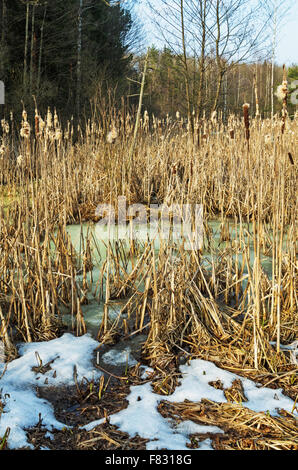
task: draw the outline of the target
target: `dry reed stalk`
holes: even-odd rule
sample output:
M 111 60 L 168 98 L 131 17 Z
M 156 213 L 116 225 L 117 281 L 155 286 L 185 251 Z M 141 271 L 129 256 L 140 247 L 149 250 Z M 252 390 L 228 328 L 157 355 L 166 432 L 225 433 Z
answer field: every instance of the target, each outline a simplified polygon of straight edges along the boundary
M 287 116 L 288 116 L 287 106 L 288 90 L 287 81 L 287 77 L 286 68 L 284 64 L 283 66 L 283 89 L 282 87 L 283 99 L 282 118 L 282 125 L 281 129 L 282 135 L 284 135 L 286 123 Z
M 256 119 L 260 119 L 261 116 L 260 115 L 259 101 L 258 94 L 258 87 L 257 76 L 255 72 L 254 75 L 254 79 L 253 77 L 254 87 L 255 98 L 256 106 L 256 112 L 255 117 Z

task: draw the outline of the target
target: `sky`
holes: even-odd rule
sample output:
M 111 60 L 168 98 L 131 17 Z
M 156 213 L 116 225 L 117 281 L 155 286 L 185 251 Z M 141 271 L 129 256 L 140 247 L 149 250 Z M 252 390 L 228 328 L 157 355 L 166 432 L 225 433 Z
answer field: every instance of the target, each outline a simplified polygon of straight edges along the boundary
M 290 0 L 292 3 L 292 7 L 282 21 L 278 29 L 276 62 L 281 65 L 284 63 L 288 66 L 298 63 L 298 0 Z M 146 0 L 139 0 L 137 11 L 142 21 L 143 21 L 146 33 L 146 41 L 149 45 L 156 44 L 159 48 L 161 44 L 156 38 L 153 32 L 153 25 L 150 26 L 150 10 L 146 6 Z M 162 0 L 154 0 L 158 5 L 159 1 L 162 5 Z
M 298 64 L 298 0 L 296 0 L 294 5 L 286 19 L 279 33 L 279 37 L 277 51 L 277 62 L 281 63 L 286 63 L 286 65 L 290 65 L 294 63 Z

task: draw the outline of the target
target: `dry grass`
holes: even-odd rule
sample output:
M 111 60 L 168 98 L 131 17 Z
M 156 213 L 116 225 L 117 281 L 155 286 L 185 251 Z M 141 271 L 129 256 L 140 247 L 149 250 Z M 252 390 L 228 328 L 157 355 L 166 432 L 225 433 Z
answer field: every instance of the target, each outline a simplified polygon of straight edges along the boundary
M 272 417 L 266 413 L 259 413 L 252 411 L 238 403 L 216 403 L 209 400 L 202 400 L 201 403 L 184 402 L 184 403 L 171 404 L 167 402 L 162 402 L 159 406 L 159 410 L 163 416 L 174 418 L 179 421 L 190 420 L 199 424 L 208 425 L 214 425 L 224 430 L 224 435 L 218 434 L 213 439 L 213 447 L 218 450 L 298 450 L 298 439 L 297 422 L 291 415 L 281 418 Z

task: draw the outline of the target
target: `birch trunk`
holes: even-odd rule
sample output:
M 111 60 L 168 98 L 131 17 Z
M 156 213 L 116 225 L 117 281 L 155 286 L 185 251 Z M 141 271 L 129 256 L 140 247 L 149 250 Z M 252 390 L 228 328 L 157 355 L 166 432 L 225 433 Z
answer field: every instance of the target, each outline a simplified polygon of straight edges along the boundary
M 186 94 L 187 105 L 188 119 L 188 123 L 189 121 L 191 135 L 193 136 L 194 130 L 193 120 L 192 117 L 190 97 L 190 92 L 189 73 L 187 59 L 186 45 L 185 36 L 184 13 L 184 0 L 180 0 L 180 8 L 181 26 L 182 38 L 181 36 L 182 41 L 183 57 L 183 62 L 185 78 Z

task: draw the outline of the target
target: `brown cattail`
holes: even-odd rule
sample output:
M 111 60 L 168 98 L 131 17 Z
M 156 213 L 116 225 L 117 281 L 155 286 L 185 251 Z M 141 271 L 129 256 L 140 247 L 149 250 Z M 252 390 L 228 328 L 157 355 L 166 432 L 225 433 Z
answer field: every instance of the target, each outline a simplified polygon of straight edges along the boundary
M 35 134 L 37 138 L 39 135 L 40 130 L 39 129 L 39 117 L 37 109 L 35 111 Z
M 248 147 L 249 147 L 250 135 L 250 127 L 249 112 L 250 104 L 246 103 L 243 106 L 244 121 L 246 132 L 246 139 Z
M 292 165 L 294 165 L 294 160 L 292 155 L 290 152 L 288 153 L 289 159 Z

